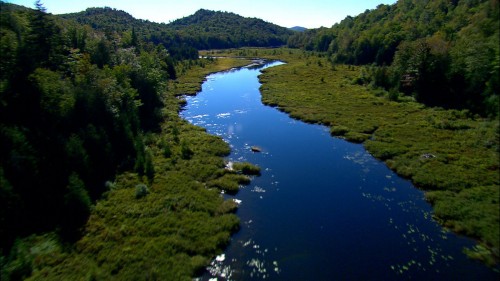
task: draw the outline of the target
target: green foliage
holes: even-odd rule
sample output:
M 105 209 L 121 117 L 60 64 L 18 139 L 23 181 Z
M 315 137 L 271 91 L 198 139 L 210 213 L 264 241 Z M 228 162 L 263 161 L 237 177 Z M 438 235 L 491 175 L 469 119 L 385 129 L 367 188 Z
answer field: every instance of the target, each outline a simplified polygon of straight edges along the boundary
M 176 20 L 168 24 L 162 24 L 136 19 L 126 12 L 107 7 L 105 8 L 90 8 L 85 11 L 77 13 L 62 15 L 63 18 L 73 20 L 83 25 L 89 25 L 98 30 L 108 32 L 112 30 L 124 34 L 124 47 L 146 45 L 150 43 L 165 46 L 172 57 L 177 60 L 184 59 L 198 59 L 197 49 L 207 49 L 230 48 L 248 46 L 263 47 L 280 46 L 286 44 L 287 39 L 293 32 L 289 29 L 272 24 L 256 18 L 245 18 L 232 13 L 201 10 L 190 16 Z M 168 71 L 171 78 L 177 77 L 172 62 L 167 61 Z M 138 43 L 133 44 L 135 37 Z
M 500 21 L 498 1 L 481 0 L 472 2 L 464 0 L 451 2 L 444 0 L 428 1 L 411 0 L 398 2 L 392 5 L 380 5 L 355 17 L 348 17 L 331 28 L 322 28 L 295 34 L 289 38 L 288 46 L 328 53 L 333 63 L 344 63 L 362 65 L 374 64 L 379 65 L 367 74 L 354 79 L 356 83 L 381 87 L 390 92 L 389 99 L 397 100 L 396 90 L 414 98 L 427 105 L 449 108 L 467 109 L 485 116 L 496 117 L 499 113 L 500 74 L 499 69 L 500 37 L 498 28 Z
M 426 194 L 428 200 L 434 204 L 435 214 L 445 225 L 451 228 L 455 231 L 476 238 L 481 238 L 484 244 L 482 254 L 478 255 L 477 251 L 467 253 L 471 256 L 485 261 L 491 265 L 494 265 L 494 261 L 484 246 L 493 251 L 495 256 L 499 256 L 500 238 L 500 230 L 491 226 L 498 223 L 498 214 L 500 211 L 499 197 L 500 195 L 498 186 L 480 186 L 462 190 L 459 192 L 433 191 Z
M 144 184 L 137 184 L 135 188 L 135 197 L 136 199 L 140 199 L 144 197 L 149 194 L 149 190 L 147 186 Z
M 70 210 L 69 217 L 77 221 L 85 221 L 90 211 L 91 201 L 89 197 L 84 184 L 80 178 L 76 174 L 72 174 L 69 179 L 67 188 L 67 192 L 64 198 L 64 202 L 69 212 Z
M 209 182 L 208 185 L 209 187 L 214 188 L 214 187 L 225 191 L 231 194 L 234 194 L 238 192 L 240 183 L 241 184 L 249 184 L 250 182 L 250 178 L 244 175 L 238 174 L 229 173 L 225 173 L 224 175 L 220 177 Z
M 166 158 L 170 158 L 172 155 L 172 151 L 170 145 L 166 143 L 166 144 L 163 145 L 163 156 Z
M 6 264 L 2 269 L 1 275 L 3 280 L 22 280 L 31 275 L 33 269 L 32 268 L 33 258 L 34 257 L 30 256 L 29 249 L 21 240 L 17 240 L 12 249 L 10 255 L 9 259 Z
M 162 119 L 161 110 L 164 106 L 161 97 L 166 89 L 166 79 L 170 76 L 166 62 L 170 58 L 163 47 L 137 51 L 140 55 L 122 48 L 113 43 L 116 37 L 46 14 L 41 3 L 37 1 L 37 10 L 23 9 L 11 4 L 1 3 L 1 15 L 0 28 L 2 35 L 0 47 L 5 53 L 6 64 L 2 64 L 0 80 L 0 167 L 2 173 L 2 202 L 10 210 L 15 202 L 17 211 L 1 213 L 2 233 L 1 249 L 9 249 L 16 237 L 34 232 L 49 231 L 58 228 L 66 238 L 76 239 L 90 212 L 92 202 L 108 189 L 103 183 L 114 177 L 115 173 L 135 167 L 152 182 L 155 174 L 152 154 L 145 148 L 142 140 L 144 132 L 159 130 Z
M 280 46 L 285 44 L 287 39 L 293 32 L 285 28 L 254 18 L 244 18 L 235 14 L 226 12 L 217 12 L 201 9 L 191 16 L 174 21 L 166 26 L 180 32 L 186 36 L 190 37 L 194 47 L 198 49 L 212 49 L 231 48 L 247 46 L 262 47 Z
M 48 264 L 53 265 L 58 263 L 62 260 L 60 254 L 62 249 L 61 244 L 56 234 L 52 233 L 42 235 L 35 235 L 22 239 L 17 239 L 11 250 L 9 255 L 5 260 L 0 272 L 0 276 L 2 280 L 26 280 L 35 270 L 35 272 L 41 269 Z
M 260 175 L 260 167 L 259 167 L 247 162 L 236 162 L 235 164 L 234 162 L 232 167 L 234 171 L 239 172 L 245 175 Z
M 338 125 L 336 126 L 332 126 L 330 129 L 330 134 L 333 136 L 343 136 L 350 131 L 349 130 L 347 127 Z
M 193 155 L 194 153 L 190 148 L 187 142 L 185 141 L 184 140 L 181 144 L 181 158 L 186 160 L 190 159 Z
M 153 157 L 152 152 L 148 150 L 149 151 L 146 151 L 145 165 L 144 170 L 145 174 L 148 179 L 150 183 L 153 182 L 155 174 L 155 169 L 153 163 Z

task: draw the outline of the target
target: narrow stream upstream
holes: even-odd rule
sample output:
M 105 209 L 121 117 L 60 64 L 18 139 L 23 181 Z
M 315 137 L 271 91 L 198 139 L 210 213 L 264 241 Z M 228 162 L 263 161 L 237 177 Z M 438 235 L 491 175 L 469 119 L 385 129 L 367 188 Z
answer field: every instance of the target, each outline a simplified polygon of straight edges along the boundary
M 227 161 L 248 161 L 261 167 L 262 175 L 253 179 L 251 184 L 242 188 L 234 198 L 242 201 L 237 213 L 241 220 L 241 230 L 233 236 L 231 244 L 211 265 L 201 280 L 290 280 L 497 280 L 499 275 L 480 263 L 469 259 L 462 253 L 462 248 L 474 246 L 475 242 L 442 229 L 432 218 L 432 211 L 422 192 L 387 168 L 385 164 L 375 159 L 360 145 L 331 137 L 327 127 L 302 123 L 275 109 L 261 104 L 258 76 L 262 68 L 280 66 L 281 61 L 259 66 L 249 67 L 210 75 L 197 96 L 188 98 L 181 116 L 193 124 L 206 128 L 209 133 L 220 136 L 231 145 L 232 152 Z M 258 146 L 262 152 L 251 152 L 251 146 Z

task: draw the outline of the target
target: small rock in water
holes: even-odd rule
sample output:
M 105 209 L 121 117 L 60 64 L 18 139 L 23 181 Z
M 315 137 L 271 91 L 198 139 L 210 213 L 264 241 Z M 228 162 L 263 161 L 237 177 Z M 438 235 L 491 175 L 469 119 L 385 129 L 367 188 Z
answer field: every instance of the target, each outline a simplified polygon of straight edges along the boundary
M 251 149 L 251 151 L 256 152 L 260 152 L 263 150 L 261 148 L 256 146 L 252 146 Z

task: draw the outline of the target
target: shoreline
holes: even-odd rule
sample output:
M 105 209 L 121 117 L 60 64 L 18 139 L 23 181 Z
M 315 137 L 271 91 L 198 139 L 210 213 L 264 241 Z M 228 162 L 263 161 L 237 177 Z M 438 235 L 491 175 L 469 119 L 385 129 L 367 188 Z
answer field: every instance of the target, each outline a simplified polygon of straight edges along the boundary
M 498 267 L 499 255 L 499 174 L 498 153 L 493 148 L 498 145 L 498 120 L 487 120 L 476 117 L 471 118 L 463 111 L 429 108 L 414 102 L 394 102 L 370 89 L 352 83 L 359 73 L 359 67 L 349 66 L 329 66 L 325 58 L 315 53 L 289 49 L 275 50 L 248 50 L 212 51 L 219 55 L 224 54 L 231 56 L 235 52 L 259 53 L 262 57 L 281 60 L 287 65 L 264 70 L 260 76 L 262 103 L 276 108 L 293 118 L 308 123 L 320 124 L 329 127 L 332 136 L 363 144 L 366 150 L 400 176 L 410 180 L 416 188 L 423 190 L 434 211 L 435 220 L 444 227 L 479 242 L 478 246 L 472 249 L 464 249 L 468 256 L 479 260 L 493 267 Z

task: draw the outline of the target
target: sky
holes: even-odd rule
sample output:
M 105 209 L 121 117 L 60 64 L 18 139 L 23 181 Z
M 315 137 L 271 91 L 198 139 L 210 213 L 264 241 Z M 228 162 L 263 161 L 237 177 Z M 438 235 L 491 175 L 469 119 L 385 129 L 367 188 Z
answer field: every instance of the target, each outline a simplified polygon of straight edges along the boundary
M 245 17 L 255 17 L 285 27 L 301 26 L 307 28 L 330 27 L 348 16 L 355 16 L 363 12 L 367 9 L 373 9 L 380 4 L 394 4 L 397 0 L 41 0 L 49 13 L 56 14 L 79 12 L 91 7 L 110 7 L 125 11 L 136 18 L 161 23 L 167 23 L 174 20 L 191 15 L 201 8 L 210 10 L 232 12 Z M 7 2 L 33 8 L 36 0 L 3 0 Z

